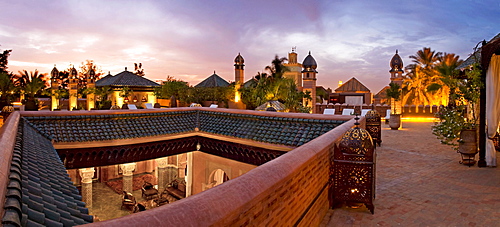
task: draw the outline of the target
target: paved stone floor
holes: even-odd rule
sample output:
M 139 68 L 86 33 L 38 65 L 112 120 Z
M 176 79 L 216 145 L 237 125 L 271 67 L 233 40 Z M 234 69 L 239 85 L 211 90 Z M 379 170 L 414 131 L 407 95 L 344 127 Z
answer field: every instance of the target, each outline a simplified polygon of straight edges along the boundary
M 403 122 L 403 128 L 399 130 L 391 130 L 383 123 L 382 146 L 376 149 L 377 157 L 375 212 L 374 216 L 364 207 L 356 209 L 344 207 L 330 210 L 326 216 L 321 226 L 465 226 L 500 226 L 500 168 L 478 168 L 477 166 L 469 167 L 459 164 L 460 156 L 449 146 L 441 144 L 431 132 L 431 122 Z M 497 152 L 497 158 L 500 158 L 500 152 Z

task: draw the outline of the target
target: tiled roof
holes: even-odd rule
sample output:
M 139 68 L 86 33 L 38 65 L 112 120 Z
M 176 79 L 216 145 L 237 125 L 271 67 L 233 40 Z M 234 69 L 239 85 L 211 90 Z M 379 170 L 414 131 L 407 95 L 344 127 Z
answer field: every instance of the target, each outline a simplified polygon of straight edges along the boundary
M 37 128 L 41 134 L 57 142 L 75 142 L 96 141 L 126 139 L 153 136 L 172 134 L 194 131 L 196 124 L 196 111 L 185 111 L 181 112 L 163 112 L 157 113 L 135 114 L 103 115 L 90 115 L 31 117 L 25 117 L 29 124 Z
M 355 78 L 354 77 L 352 78 L 335 90 L 337 92 L 350 92 L 363 91 L 370 92 L 370 90 L 364 85 Z
M 156 87 L 160 86 L 160 85 L 144 77 L 140 76 L 137 75 L 129 71 L 124 71 L 114 76 L 108 75 L 97 81 L 96 82 L 96 86 L 125 86 L 146 87 Z
M 274 117 L 197 110 L 189 111 L 149 113 L 114 115 L 90 115 L 23 117 L 42 134 L 56 142 L 79 142 L 124 139 L 173 134 L 194 131 L 197 126 L 201 132 L 217 134 L 262 142 L 292 146 L 299 146 L 331 130 L 346 121 Z
M 3 226 L 71 226 L 90 223 L 93 221 L 93 217 L 88 214 L 88 210 L 82 201 L 78 191 L 67 174 L 65 168 L 51 142 L 46 138 L 37 132 L 29 125 L 21 123 L 19 129 L 11 165 L 7 196 L 5 204 L 5 213 L 2 220 Z
M 214 74 L 213 74 L 195 86 L 196 87 L 225 87 L 229 86 L 229 83 L 225 80 L 219 76 L 214 72 Z
M 255 110 L 262 111 L 266 111 L 268 107 L 273 107 L 276 111 L 280 112 L 281 111 L 286 110 L 286 106 L 278 101 L 267 101 L 267 102 L 257 107 Z
M 386 90 L 391 87 L 388 86 L 386 86 L 380 90 L 375 96 L 374 94 L 374 98 L 379 98 L 381 99 L 386 98 Z

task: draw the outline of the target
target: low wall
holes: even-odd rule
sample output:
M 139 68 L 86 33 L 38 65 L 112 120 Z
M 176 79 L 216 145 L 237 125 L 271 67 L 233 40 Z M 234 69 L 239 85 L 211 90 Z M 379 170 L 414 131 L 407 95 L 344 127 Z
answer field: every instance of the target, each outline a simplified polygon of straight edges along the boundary
M 435 113 L 438 112 L 440 107 L 435 105 L 431 106 L 429 105 L 404 105 L 402 111 L 403 117 L 434 117 Z M 372 109 L 372 105 L 363 104 L 362 106 L 356 105 L 358 106 L 337 103 L 336 105 L 331 103 L 327 104 L 322 104 L 316 103 L 316 113 L 321 114 L 323 113 L 324 109 L 335 109 L 335 114 L 341 116 L 343 109 L 355 109 L 355 113 L 359 114 L 361 113 L 360 109 Z M 384 104 L 376 104 L 375 109 L 382 117 L 386 117 L 387 110 L 390 110 L 391 106 Z

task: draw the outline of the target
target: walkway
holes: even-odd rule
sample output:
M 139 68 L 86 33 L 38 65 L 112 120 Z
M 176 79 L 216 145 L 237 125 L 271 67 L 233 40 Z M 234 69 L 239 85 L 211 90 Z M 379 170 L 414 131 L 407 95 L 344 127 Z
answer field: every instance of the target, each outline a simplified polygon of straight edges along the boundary
M 478 168 L 477 165 L 470 168 L 458 163 L 460 156 L 449 146 L 441 144 L 431 132 L 431 122 L 403 122 L 403 129 L 397 130 L 390 130 L 387 125 L 383 124 L 383 139 L 382 146 L 377 149 L 377 169 L 375 209 L 374 216 L 365 207 L 354 209 L 345 207 L 330 210 L 324 220 L 322 226 L 470 226 L 500 226 L 500 168 Z M 500 159 L 500 151 L 496 156 Z

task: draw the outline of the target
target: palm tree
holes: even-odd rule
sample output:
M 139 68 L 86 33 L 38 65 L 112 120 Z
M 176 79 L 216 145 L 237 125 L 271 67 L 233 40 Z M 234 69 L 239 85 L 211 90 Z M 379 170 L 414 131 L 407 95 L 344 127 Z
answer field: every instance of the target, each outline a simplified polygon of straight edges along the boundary
M 403 90 L 405 94 L 403 97 L 403 104 L 407 104 L 409 103 L 417 105 L 430 105 L 439 104 L 443 93 L 446 93 L 446 89 L 442 87 L 436 87 L 436 85 L 441 83 L 436 67 L 442 57 L 442 53 L 431 50 L 431 48 L 424 48 L 421 50 L 417 51 L 416 55 L 409 56 L 412 60 L 413 64 L 411 64 L 406 67 L 407 77 L 404 81 L 403 86 Z
M 287 60 L 287 58 L 285 57 L 279 58 L 279 56 L 277 54 L 273 60 L 272 59 L 272 63 L 270 66 L 266 66 L 264 70 L 268 70 L 273 78 L 281 78 L 286 71 L 289 71 L 287 67 L 283 65 L 283 62 Z
M 439 57 L 439 61 L 435 68 L 437 72 L 436 78 L 433 79 L 434 83 L 429 86 L 427 90 L 434 91 L 438 91 L 440 98 L 444 97 L 448 97 L 448 103 L 454 103 L 456 98 L 456 94 L 458 91 L 460 80 L 457 79 L 458 72 L 457 68 L 463 61 L 459 59 L 459 56 L 452 53 L 445 53 Z M 443 105 L 448 104 L 445 102 L 440 103 Z
M 41 74 L 36 70 L 33 72 L 29 72 L 25 70 L 22 71 L 17 71 L 20 73 L 17 75 L 15 75 L 15 79 L 14 83 L 16 87 L 17 87 L 22 90 L 21 96 L 21 100 L 25 99 L 24 98 L 24 94 L 30 94 L 33 99 L 34 95 L 48 86 L 48 84 L 46 80 L 46 76 L 45 74 Z
M 394 83 L 390 83 L 389 86 L 390 87 L 386 89 L 386 97 L 393 99 L 390 101 L 394 101 L 394 103 L 391 102 L 391 107 L 393 107 L 392 113 L 395 114 L 396 114 L 396 101 L 399 101 L 401 94 L 400 86 L 398 84 Z

